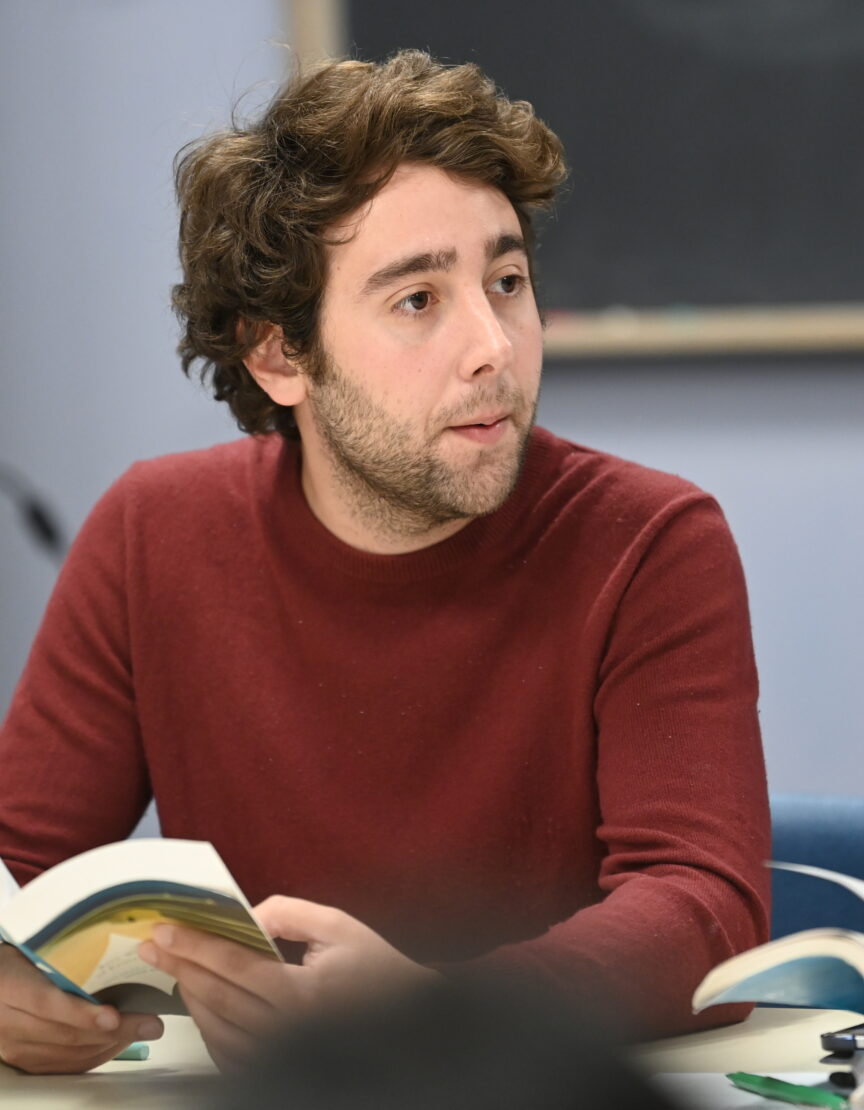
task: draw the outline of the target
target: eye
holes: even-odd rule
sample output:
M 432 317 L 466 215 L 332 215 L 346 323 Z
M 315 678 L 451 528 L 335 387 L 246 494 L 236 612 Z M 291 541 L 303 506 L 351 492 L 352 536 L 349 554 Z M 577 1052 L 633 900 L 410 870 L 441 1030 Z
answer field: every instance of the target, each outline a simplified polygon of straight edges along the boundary
M 512 273 L 504 275 L 495 281 L 491 287 L 491 291 L 511 296 L 516 295 L 524 288 L 527 283 L 527 279 L 522 275 L 517 273 Z
M 419 314 L 429 307 L 432 295 L 427 291 L 419 290 L 410 294 L 403 298 L 394 305 L 394 310 L 397 311 L 415 315 Z

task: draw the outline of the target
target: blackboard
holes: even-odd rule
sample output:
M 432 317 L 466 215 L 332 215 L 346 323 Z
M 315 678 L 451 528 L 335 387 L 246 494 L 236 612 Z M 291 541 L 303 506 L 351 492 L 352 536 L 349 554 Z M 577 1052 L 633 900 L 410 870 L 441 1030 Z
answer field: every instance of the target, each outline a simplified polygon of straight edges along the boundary
M 796 304 L 864 301 L 864 5 L 858 0 L 461 0 L 410 3 L 393 0 L 352 0 L 348 5 L 350 43 L 356 57 L 378 59 L 403 46 L 421 47 L 447 62 L 477 61 L 511 97 L 527 99 L 564 140 L 572 173 L 567 195 L 542 232 L 539 271 L 548 307 L 582 310 L 619 305 L 638 307 Z

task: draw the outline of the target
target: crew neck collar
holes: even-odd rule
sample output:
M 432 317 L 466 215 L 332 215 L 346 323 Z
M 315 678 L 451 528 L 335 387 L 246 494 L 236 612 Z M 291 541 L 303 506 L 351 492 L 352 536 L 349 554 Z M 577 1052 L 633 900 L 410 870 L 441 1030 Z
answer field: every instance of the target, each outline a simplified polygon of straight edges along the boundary
M 279 447 L 277 488 L 290 491 L 290 497 L 278 499 L 290 504 L 290 516 L 285 522 L 293 547 L 307 553 L 319 567 L 325 565 L 338 572 L 354 578 L 377 582 L 411 581 L 434 577 L 456 569 L 467 560 L 498 559 L 526 526 L 542 491 L 547 485 L 555 438 L 543 429 L 535 428 L 531 434 L 522 473 L 515 489 L 502 507 L 491 514 L 474 519 L 453 535 L 424 548 L 401 554 L 380 554 L 363 551 L 340 540 L 319 521 L 309 506 L 302 488 L 300 444 L 283 440 Z

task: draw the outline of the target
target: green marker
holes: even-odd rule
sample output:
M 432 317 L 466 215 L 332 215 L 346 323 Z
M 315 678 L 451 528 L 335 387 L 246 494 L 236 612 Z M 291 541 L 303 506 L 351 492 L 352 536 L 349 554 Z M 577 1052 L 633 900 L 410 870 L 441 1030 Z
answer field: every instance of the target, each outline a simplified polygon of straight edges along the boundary
M 794 1084 L 773 1078 L 741 1072 L 726 1075 L 735 1087 L 767 1098 L 804 1106 L 824 1107 L 830 1110 L 848 1110 L 849 1104 L 845 1096 L 817 1088 Z

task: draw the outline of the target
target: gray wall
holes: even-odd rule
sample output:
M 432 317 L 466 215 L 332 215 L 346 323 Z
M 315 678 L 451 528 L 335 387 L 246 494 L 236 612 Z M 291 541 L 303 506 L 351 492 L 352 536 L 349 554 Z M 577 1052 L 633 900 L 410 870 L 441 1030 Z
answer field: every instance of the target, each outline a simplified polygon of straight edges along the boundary
M 267 40 L 284 40 L 280 0 L 138 0 L 4 0 L 0 7 L 0 132 L 4 137 L 0 174 L 0 241 L 3 295 L 0 299 L 3 399 L 0 409 L 0 463 L 14 464 L 60 512 L 70 531 L 77 529 L 94 500 L 134 459 L 211 443 L 236 434 L 221 406 L 206 403 L 199 386 L 184 379 L 175 354 L 176 329 L 169 305 L 169 288 L 176 279 L 176 226 L 170 162 L 179 147 L 205 130 L 224 125 L 237 98 L 248 89 L 250 106 L 266 98 L 286 71 L 286 53 Z M 5 708 L 53 581 L 55 566 L 24 536 L 10 501 L 0 497 L 0 709 Z
M 0 11 L 0 107 L 4 148 L 0 184 L 0 232 L 3 255 L 3 404 L 0 410 L 0 459 L 21 469 L 75 531 L 95 499 L 134 459 L 216 442 L 236 434 L 224 413 L 181 375 L 174 353 L 176 335 L 166 293 L 176 277 L 170 161 L 181 143 L 224 121 L 238 94 L 263 80 L 251 103 L 264 98 L 284 71 L 285 55 L 267 40 L 284 36 L 278 0 L 144 0 L 123 4 L 108 0 L 5 0 Z M 858 571 L 864 538 L 863 374 L 857 365 L 779 365 L 550 368 L 540 411 L 544 424 L 565 435 L 685 475 L 718 495 L 736 532 L 748 575 L 763 688 L 762 713 L 772 787 L 858 793 L 855 768 L 860 728 L 857 696 L 864 653 L 864 596 Z M 24 535 L 9 501 L 0 502 L 0 710 L 5 708 L 54 579 L 55 567 Z

